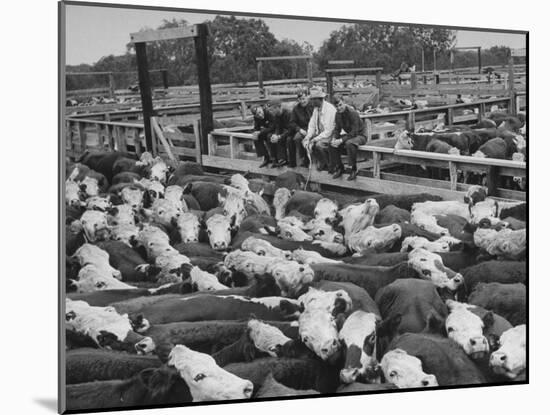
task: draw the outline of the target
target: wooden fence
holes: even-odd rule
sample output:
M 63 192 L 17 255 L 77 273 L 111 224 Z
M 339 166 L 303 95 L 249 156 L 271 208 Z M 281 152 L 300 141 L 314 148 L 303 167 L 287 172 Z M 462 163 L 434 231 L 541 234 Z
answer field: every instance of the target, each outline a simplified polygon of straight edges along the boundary
M 313 182 L 343 188 L 358 189 L 370 192 L 375 192 L 400 194 L 422 192 L 428 192 L 439 195 L 446 199 L 461 199 L 468 185 L 458 182 L 458 172 L 487 173 L 488 185 L 491 195 L 502 199 L 525 200 L 525 192 L 498 188 L 496 178 L 502 176 L 526 177 L 526 163 L 506 160 L 479 158 L 406 150 L 394 150 L 395 139 L 386 136 L 403 124 L 388 126 L 378 121 L 384 120 L 403 121 L 407 128 L 414 130 L 417 126 L 428 126 L 441 121 L 448 125 L 455 123 L 476 122 L 484 116 L 491 105 L 504 104 L 509 112 L 514 110 L 513 98 L 501 98 L 466 104 L 460 104 L 423 110 L 413 110 L 390 114 L 362 115 L 367 125 L 369 143 L 358 148 L 363 161 L 358 164 L 361 173 L 355 181 L 348 181 L 344 178 L 334 179 L 327 172 L 319 172 L 314 169 L 294 168 Z M 286 168 L 261 168 L 253 147 L 254 141 L 250 126 L 225 129 L 218 129 L 211 132 L 208 137 L 208 153 L 202 155 L 202 164 L 206 167 L 275 176 L 287 170 Z M 420 165 L 440 168 L 449 170 L 449 180 L 436 180 L 388 172 L 383 170 L 392 167 L 401 167 L 405 165 Z M 477 114 L 457 115 L 458 110 L 477 108 Z M 442 113 L 443 117 L 437 118 Z

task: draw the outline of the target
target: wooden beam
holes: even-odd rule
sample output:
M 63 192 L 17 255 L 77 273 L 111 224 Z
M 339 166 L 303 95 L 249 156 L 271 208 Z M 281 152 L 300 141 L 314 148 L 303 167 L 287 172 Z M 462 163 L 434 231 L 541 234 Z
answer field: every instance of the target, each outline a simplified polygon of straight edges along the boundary
M 205 150 L 208 145 L 208 134 L 213 128 L 213 120 L 212 97 L 209 70 L 207 46 L 208 26 L 203 23 L 196 25 L 197 35 L 194 40 L 199 84 L 200 98 L 201 124 L 202 149 Z
M 282 60 L 301 59 L 311 59 L 311 55 L 292 55 L 290 56 L 282 56 L 262 57 L 257 57 L 256 60 L 257 62 L 266 61 Z
M 187 27 L 180 27 L 167 29 L 157 30 L 149 30 L 132 33 L 130 35 L 131 43 L 135 44 L 155 41 L 176 39 L 196 37 L 198 34 L 198 25 L 195 25 Z
M 170 159 L 173 161 L 178 161 L 174 155 L 173 154 L 170 146 L 168 142 L 164 136 L 160 127 L 156 119 L 156 117 L 152 117 L 151 120 L 151 124 L 156 134 L 163 146 L 165 151 Z
M 330 60 L 326 63 L 329 65 L 342 65 L 346 64 L 348 65 L 352 65 L 356 62 L 353 60 Z
M 257 64 L 257 71 L 258 85 L 259 89 L 260 97 L 265 97 L 265 91 L 263 83 L 263 68 L 262 61 L 258 61 Z
M 146 150 L 151 152 L 155 156 L 153 150 L 152 133 L 150 119 L 154 115 L 153 108 L 151 86 L 148 69 L 148 63 L 146 51 L 146 43 L 142 42 L 143 43 L 135 43 L 136 57 L 138 69 L 139 86 L 142 104 L 142 110 L 145 134 Z
M 325 72 L 334 73 L 361 73 L 361 72 L 365 73 L 382 71 L 384 69 L 381 67 L 371 67 L 369 68 L 333 68 L 325 69 Z

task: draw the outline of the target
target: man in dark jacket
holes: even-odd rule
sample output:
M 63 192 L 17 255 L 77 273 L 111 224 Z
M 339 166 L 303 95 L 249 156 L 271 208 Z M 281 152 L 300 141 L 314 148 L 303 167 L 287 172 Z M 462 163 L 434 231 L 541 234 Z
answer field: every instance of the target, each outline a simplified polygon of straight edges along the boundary
M 276 155 L 271 154 L 269 149 L 271 136 L 275 130 L 275 116 L 268 110 L 267 106 L 261 105 L 252 108 L 252 112 L 254 119 L 254 133 L 255 139 L 254 143 L 257 155 L 264 158 L 264 159 L 260 167 L 266 167 L 271 161 L 275 162 L 274 158 Z
M 366 137 L 365 126 L 357 111 L 345 103 L 341 95 L 335 95 L 333 101 L 337 111 L 335 119 L 335 124 L 334 135 L 330 143 L 329 149 L 330 167 L 329 172 L 335 172 L 333 178 L 337 178 L 341 177 L 344 171 L 344 166 L 341 160 L 341 153 L 346 150 L 351 170 L 348 180 L 355 180 L 357 173 L 357 158 L 358 146 L 366 144 Z M 340 133 L 344 130 L 345 134 Z
M 296 163 L 300 163 L 300 166 L 307 167 L 309 163 L 302 142 L 307 133 L 309 121 L 313 112 L 313 107 L 305 90 L 301 90 L 297 95 L 298 102 L 294 107 L 291 115 L 290 126 L 291 136 L 287 139 L 288 157 L 289 157 L 288 161 L 289 167 L 296 167 Z
M 287 155 L 287 141 L 291 140 L 292 136 L 292 132 L 290 128 L 291 112 L 288 108 L 282 106 L 282 102 L 279 100 L 273 100 L 269 102 L 269 110 L 275 118 L 275 126 L 273 134 L 270 137 L 270 149 L 272 158 L 278 159 L 278 162 L 274 162 L 272 167 L 281 167 L 288 164 Z

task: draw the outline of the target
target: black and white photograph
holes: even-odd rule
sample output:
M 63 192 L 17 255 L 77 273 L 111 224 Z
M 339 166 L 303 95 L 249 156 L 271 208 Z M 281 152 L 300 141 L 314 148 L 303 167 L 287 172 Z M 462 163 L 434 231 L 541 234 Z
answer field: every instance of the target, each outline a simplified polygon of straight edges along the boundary
M 59 22 L 59 413 L 74 413 L 258 401 L 275 406 L 282 400 L 327 397 L 337 401 L 348 396 L 391 394 L 396 401 L 406 392 L 416 391 L 429 400 L 435 390 L 492 386 L 511 393 L 530 383 L 528 351 L 529 315 L 528 235 L 529 165 L 529 27 L 510 29 L 488 19 L 488 27 L 474 27 L 469 23 L 446 25 L 443 9 L 439 23 L 366 20 L 366 16 L 342 18 L 237 11 L 190 9 L 170 7 L 64 1 L 57 3 Z

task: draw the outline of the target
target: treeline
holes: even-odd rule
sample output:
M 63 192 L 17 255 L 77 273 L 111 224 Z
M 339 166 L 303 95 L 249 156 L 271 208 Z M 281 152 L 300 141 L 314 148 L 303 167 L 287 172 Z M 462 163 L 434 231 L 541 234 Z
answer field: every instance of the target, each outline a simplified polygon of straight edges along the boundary
M 328 60 L 354 60 L 357 67 L 383 67 L 385 72 L 395 71 L 403 61 L 421 70 L 421 52 L 424 48 L 424 62 L 426 70 L 433 69 L 433 51 L 436 51 L 437 69 L 449 69 L 450 48 L 455 44 L 455 32 L 447 29 L 398 26 L 387 24 L 360 24 L 346 25 L 330 34 L 318 51 L 314 51 L 312 45 L 287 39 L 277 40 L 264 21 L 260 19 L 240 19 L 233 16 L 218 16 L 207 22 L 209 29 L 208 46 L 211 83 L 242 83 L 257 80 L 256 57 L 269 56 L 313 55 L 313 76 L 322 76 Z M 192 40 L 170 40 L 146 45 L 150 69 L 167 69 L 169 85 L 189 85 L 198 83 L 196 70 L 194 44 Z M 66 72 L 115 72 L 115 88 L 124 89 L 137 82 L 136 61 L 132 45 L 128 43 L 126 53 L 119 56 L 110 55 L 102 58 L 93 65 L 84 64 L 66 67 Z M 306 61 L 284 61 L 264 62 L 263 69 L 264 79 L 286 79 L 306 77 Z M 66 81 L 67 90 L 108 87 L 108 78 L 105 74 L 84 76 L 67 76 Z M 509 53 L 508 47 L 495 47 L 482 51 L 482 62 L 484 66 L 491 65 L 495 66 L 507 64 Z M 477 51 L 455 53 L 454 68 L 477 66 Z M 157 30 L 187 25 L 186 20 L 164 20 Z M 161 73 L 151 73 L 152 84 L 157 87 L 162 85 Z

